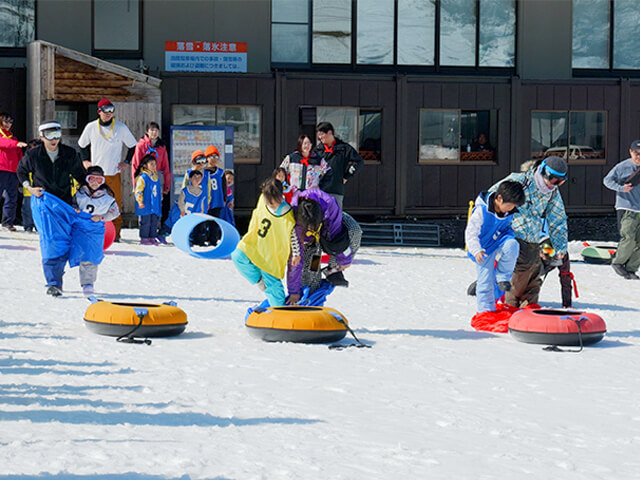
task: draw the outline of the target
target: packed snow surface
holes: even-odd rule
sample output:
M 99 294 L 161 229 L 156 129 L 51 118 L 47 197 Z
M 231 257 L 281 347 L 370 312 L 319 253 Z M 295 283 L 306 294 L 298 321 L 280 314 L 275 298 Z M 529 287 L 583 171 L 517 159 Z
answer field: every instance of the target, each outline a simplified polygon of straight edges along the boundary
M 638 295 L 640 283 L 619 278 L 609 266 L 572 263 L 580 295 L 573 306 L 603 316 L 609 329 L 604 340 L 580 353 L 546 352 L 539 345 L 521 344 L 508 335 L 476 332 L 468 325 L 475 309 L 475 299 L 464 294 L 476 271 L 461 249 L 363 248 L 346 274 L 351 286 L 335 290 L 327 303 L 344 314 L 359 337 L 372 348 L 329 350 L 327 346 L 263 342 L 249 336 L 243 322 L 247 308 L 263 300 L 261 292 L 238 274 L 230 260 L 198 260 L 171 246 L 138 246 L 136 230 L 124 230 L 123 243 L 113 244 L 100 268 L 95 293 L 106 301 L 155 303 L 173 300 L 189 315 L 186 333 L 174 338 L 154 339 L 151 345 L 124 344 L 88 331 L 82 317 L 89 303 L 82 295 L 76 268 L 66 272 L 63 298 L 46 296 L 37 234 L 0 231 L 0 479 L 436 479 L 638 479 L 640 474 L 640 321 Z M 552 272 L 542 288 L 541 302 L 545 307 L 560 308 L 558 273 Z M 579 259 L 580 243 L 571 243 L 572 258 Z

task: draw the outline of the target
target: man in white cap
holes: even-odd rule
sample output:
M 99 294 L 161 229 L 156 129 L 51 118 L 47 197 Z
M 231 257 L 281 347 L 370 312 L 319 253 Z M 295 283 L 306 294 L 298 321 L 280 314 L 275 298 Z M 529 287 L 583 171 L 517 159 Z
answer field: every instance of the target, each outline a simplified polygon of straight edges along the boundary
M 603 184 L 608 188 L 616 192 L 615 208 L 617 212 L 619 232 L 621 237 L 612 264 L 614 271 L 625 279 L 638 279 L 637 271 L 640 267 L 640 190 L 637 186 L 640 181 L 640 140 L 635 140 L 629 148 L 630 157 L 614 166 L 604 179 Z
M 35 197 L 39 198 L 46 192 L 71 205 L 72 201 L 72 178 L 79 182 L 84 182 L 86 172 L 75 149 L 61 143 L 61 125 L 54 121 L 45 121 L 39 127 L 40 138 L 43 142 L 40 146 L 28 150 L 18 165 L 17 172 L 19 182 Z M 69 254 L 51 258 L 43 258 L 42 263 L 47 283 L 47 294 L 56 297 L 62 295 L 62 277 Z M 48 233 L 39 231 L 42 236 Z
M 105 175 L 106 184 L 113 190 L 116 201 L 122 212 L 122 193 L 120 172 L 129 165 L 134 154 L 137 141 L 127 126 L 123 123 L 114 119 L 115 107 L 108 99 L 104 98 L 98 102 L 98 119 L 87 124 L 84 129 L 78 141 L 81 152 L 82 159 L 103 168 Z M 122 224 L 122 219 L 119 217 L 112 221 L 117 232 L 115 241 L 119 241 Z M 123 144 L 129 149 L 124 160 L 122 160 L 122 149 Z

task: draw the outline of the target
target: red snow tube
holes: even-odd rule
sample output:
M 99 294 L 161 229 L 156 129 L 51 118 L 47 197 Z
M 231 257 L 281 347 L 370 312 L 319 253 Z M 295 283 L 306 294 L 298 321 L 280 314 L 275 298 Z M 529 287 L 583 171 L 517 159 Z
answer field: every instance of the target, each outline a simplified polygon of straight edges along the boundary
M 606 332 L 606 325 L 603 319 L 596 314 L 577 311 L 572 311 L 544 309 L 529 310 L 525 309 L 513 314 L 509 321 L 509 332 L 516 340 L 527 343 L 568 346 L 587 345 L 596 343 L 603 339 Z

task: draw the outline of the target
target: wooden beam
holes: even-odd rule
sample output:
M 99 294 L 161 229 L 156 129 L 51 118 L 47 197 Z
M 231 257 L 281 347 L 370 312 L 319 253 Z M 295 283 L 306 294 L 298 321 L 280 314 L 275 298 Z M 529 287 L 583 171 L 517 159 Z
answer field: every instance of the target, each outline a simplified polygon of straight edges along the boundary
M 74 102 L 87 103 L 96 103 L 105 96 L 103 95 L 72 94 L 66 93 L 56 95 L 56 101 Z M 126 95 L 110 95 L 109 99 L 114 102 L 129 102 L 143 100 L 147 100 L 143 97 L 135 97 L 128 94 Z
M 60 88 L 56 88 L 56 98 L 60 94 L 67 94 L 90 95 L 100 95 L 104 97 L 107 97 L 111 95 L 127 95 L 130 93 L 128 91 L 122 88 L 107 88 L 97 87 L 74 87 L 62 89 Z
M 56 77 L 55 83 L 56 91 L 73 88 L 80 87 L 110 88 L 129 86 L 133 84 L 133 80 L 127 80 L 103 79 L 99 80 L 95 79 L 75 79 L 71 80 L 67 79 L 59 79 Z

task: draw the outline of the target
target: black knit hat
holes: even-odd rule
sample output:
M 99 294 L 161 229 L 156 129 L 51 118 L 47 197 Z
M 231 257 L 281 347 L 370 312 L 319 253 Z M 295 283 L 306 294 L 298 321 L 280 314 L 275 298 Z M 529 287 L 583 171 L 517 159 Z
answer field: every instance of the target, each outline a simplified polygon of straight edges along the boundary
M 550 178 L 554 178 L 565 179 L 567 175 L 568 169 L 566 161 L 562 158 L 557 156 L 551 156 L 544 159 L 542 163 L 540 172 L 543 177 Z

